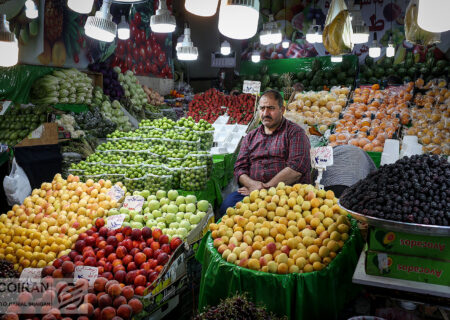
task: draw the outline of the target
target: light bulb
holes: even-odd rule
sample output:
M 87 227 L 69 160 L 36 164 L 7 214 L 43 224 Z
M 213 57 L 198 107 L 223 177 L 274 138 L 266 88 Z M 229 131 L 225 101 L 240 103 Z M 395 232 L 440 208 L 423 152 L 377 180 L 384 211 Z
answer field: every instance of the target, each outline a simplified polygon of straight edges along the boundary
M 306 41 L 312 44 L 314 44 L 316 41 L 316 34 L 314 33 L 307 33 L 306 36 Z
M 197 47 L 194 47 L 190 37 L 191 32 L 189 28 L 187 27 L 186 27 L 184 32 L 183 43 L 176 49 L 177 53 L 177 56 L 179 60 L 192 61 L 197 59 L 198 57 L 198 51 Z
M 7 67 L 11 67 L 17 64 L 18 62 L 19 48 L 17 39 L 14 34 L 10 30 L 9 23 L 6 18 L 6 14 L 0 14 L 0 66 Z
M 130 38 L 130 29 L 129 25 L 125 19 L 125 16 L 122 16 L 121 21 L 118 26 L 118 38 L 122 40 L 126 40 Z
M 37 8 L 36 5 L 33 0 L 27 0 L 25 3 L 26 10 L 25 11 L 26 17 L 29 19 L 35 19 L 37 18 L 39 13 Z
M 395 46 L 394 48 L 393 44 L 389 43 L 387 48 L 386 49 L 386 56 L 389 57 L 393 57 L 395 54 Z
M 342 55 L 337 55 L 339 56 L 331 56 L 331 62 L 335 63 L 339 63 L 343 61 L 343 59 Z
M 260 62 L 261 58 L 260 60 L 260 55 L 259 51 L 253 51 L 251 58 L 251 59 L 253 63 L 257 63 Z
M 104 0 L 102 6 L 100 10 L 96 12 L 95 16 L 89 16 L 86 21 L 85 28 L 85 33 L 87 36 L 97 40 L 106 42 L 110 42 L 114 41 L 117 31 L 117 26 L 112 20 L 112 16 L 110 13 L 110 7 L 113 0 Z
M 226 0 L 221 1 L 218 28 L 221 33 L 228 38 L 235 39 L 247 39 L 252 37 L 256 34 L 258 25 L 259 15 L 259 0 Z
M 274 44 L 280 44 L 278 43 L 282 42 L 282 35 L 280 31 L 279 30 L 277 31 L 276 32 L 271 34 L 271 43 Z
M 177 49 L 182 46 L 183 42 L 183 40 L 184 36 L 182 34 L 177 40 L 176 49 Z
M 224 41 L 221 45 L 221 54 L 224 55 L 229 55 L 231 52 L 231 46 L 229 42 L 228 41 Z
M 94 0 L 68 0 L 67 3 L 68 7 L 72 10 L 78 13 L 83 14 L 87 14 L 91 12 L 93 7 Z
M 376 58 L 380 56 L 381 54 L 381 48 L 379 47 L 370 47 L 369 50 L 369 56 L 373 58 Z
M 353 9 L 353 5 L 350 11 L 351 17 L 352 28 L 353 34 L 352 32 L 351 42 L 354 44 L 358 44 L 367 43 L 369 40 L 369 28 L 366 26 L 362 17 L 360 9 L 354 8 Z
M 195 15 L 206 17 L 208 17 L 212 16 L 216 13 L 219 0 L 186 0 L 185 3 L 185 9 L 189 12 Z
M 171 33 L 175 31 L 176 27 L 176 21 L 174 16 L 170 12 L 167 8 L 166 0 L 160 0 L 158 9 L 155 15 L 151 16 L 150 25 L 153 32 L 158 33 Z
M 284 39 L 282 43 L 282 47 L 285 49 L 289 48 L 290 44 L 288 40 L 286 39 Z
M 448 16 L 450 12 L 450 0 L 420 0 L 418 6 L 417 20 L 419 27 L 427 31 L 435 33 L 444 32 L 450 30 L 450 20 Z

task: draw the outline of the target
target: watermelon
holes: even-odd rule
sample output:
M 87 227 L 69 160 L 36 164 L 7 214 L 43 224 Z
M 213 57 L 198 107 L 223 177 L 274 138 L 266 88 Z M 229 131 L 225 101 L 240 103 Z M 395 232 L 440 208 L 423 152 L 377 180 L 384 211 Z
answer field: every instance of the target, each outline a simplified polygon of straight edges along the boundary
M 302 85 L 303 83 L 304 87 L 309 86 L 310 82 L 308 79 L 304 79 L 306 80 L 303 80 Z
M 364 65 L 360 65 L 359 68 L 359 72 L 361 73 L 365 73 L 365 72 L 367 69 L 368 68 Z
M 440 60 L 436 62 L 436 67 L 438 67 L 440 69 L 444 70 L 447 65 L 447 61 L 443 60 Z
M 267 86 L 269 84 L 270 80 L 269 74 L 268 76 L 266 73 L 263 77 L 262 75 L 261 82 L 263 86 Z
M 278 80 L 279 76 L 279 74 L 275 73 L 274 73 L 270 75 L 270 81 L 272 82 L 276 82 Z
M 267 74 L 268 72 L 268 67 L 267 65 L 263 65 L 262 67 L 261 65 L 260 72 L 262 74 Z
M 365 62 L 366 66 L 371 67 L 374 63 L 374 59 L 367 55 L 365 59 Z
M 311 80 L 313 78 L 314 74 L 312 71 L 308 73 L 307 72 L 306 79 Z
M 250 81 L 254 80 L 254 75 L 248 75 L 246 76 L 247 80 L 251 80 Z
M 356 71 L 355 69 L 351 67 L 352 68 L 347 69 L 347 76 L 352 77 L 354 77 L 356 75 Z
M 369 78 L 373 76 L 373 72 L 372 69 L 368 68 L 367 67 L 365 74 L 364 74 L 366 78 Z
M 346 76 L 345 72 L 342 72 L 338 74 L 338 78 L 337 76 L 339 82 L 342 83 L 345 81 L 346 77 Z
M 426 66 L 431 69 L 434 65 L 435 63 L 435 59 L 431 57 L 432 58 L 428 58 L 426 61 Z
M 411 68 L 414 64 L 414 60 L 412 59 L 409 59 L 405 60 L 405 67 L 406 69 Z
M 402 67 L 402 68 L 399 69 L 398 72 L 400 76 L 404 76 L 406 73 L 406 69 Z
M 353 85 L 354 81 L 354 78 L 348 77 L 345 82 L 347 86 L 349 86 Z
M 395 75 L 395 71 L 394 68 L 388 68 L 390 69 L 386 69 L 388 70 L 386 71 L 388 75 Z
M 376 77 L 379 78 L 381 78 L 384 74 L 384 69 L 380 67 L 378 67 L 374 70 L 376 71 L 374 72 Z
M 412 67 L 408 69 L 408 75 L 413 78 L 415 75 L 416 71 L 417 71 L 415 67 Z
M 337 65 L 333 68 L 333 72 L 336 76 L 337 75 L 342 72 L 340 71 L 342 70 L 340 66 L 341 65 Z
M 384 61 L 384 66 L 387 68 L 391 67 L 393 65 L 393 61 L 394 61 L 393 57 L 386 57 L 386 59 Z
M 330 85 L 334 86 L 338 85 L 338 80 L 336 78 L 332 78 L 330 81 Z
M 346 70 L 352 68 L 352 64 L 351 63 L 348 59 L 344 59 L 342 63 L 341 62 L 342 69 Z
M 369 82 L 370 84 L 374 84 L 378 83 L 378 79 L 374 77 L 370 77 L 372 78 L 369 78 Z
M 303 71 L 301 71 L 297 73 L 297 79 L 301 81 L 302 80 L 306 77 L 306 73 Z
M 420 69 L 420 73 L 425 76 L 429 73 L 429 69 L 427 67 L 423 67 Z
M 320 70 L 322 66 L 321 61 L 319 59 L 315 58 L 313 61 L 312 66 L 312 70 L 315 71 Z
M 438 75 L 440 74 L 442 70 L 436 66 L 434 68 L 433 66 L 432 73 L 432 74 L 437 76 Z

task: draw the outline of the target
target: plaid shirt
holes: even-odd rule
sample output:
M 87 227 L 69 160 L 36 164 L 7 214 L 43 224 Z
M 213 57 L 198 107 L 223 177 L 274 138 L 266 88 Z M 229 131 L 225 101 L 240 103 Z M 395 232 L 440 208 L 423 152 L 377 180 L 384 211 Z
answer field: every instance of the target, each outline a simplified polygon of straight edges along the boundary
M 303 129 L 297 125 L 283 117 L 281 125 L 270 135 L 265 134 L 263 125 L 249 133 L 243 140 L 241 147 L 234 169 L 235 176 L 238 181 L 241 175 L 246 174 L 252 179 L 260 182 L 267 183 L 282 170 L 288 167 L 302 174 L 299 183 L 311 183 L 310 178 L 311 169 L 310 152 L 310 145 L 309 140 Z

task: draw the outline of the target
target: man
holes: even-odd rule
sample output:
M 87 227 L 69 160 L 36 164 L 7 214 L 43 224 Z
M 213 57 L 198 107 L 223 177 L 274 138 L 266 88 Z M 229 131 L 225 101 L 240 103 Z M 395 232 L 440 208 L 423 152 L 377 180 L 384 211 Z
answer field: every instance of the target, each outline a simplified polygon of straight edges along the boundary
M 230 194 L 224 201 L 220 209 L 220 214 L 224 215 L 228 207 L 232 207 L 253 191 L 265 188 L 276 187 L 280 181 L 288 185 L 292 185 L 296 183 L 310 183 L 310 173 L 311 169 L 310 156 L 310 145 L 309 140 L 302 128 L 283 117 L 285 109 L 282 96 L 276 90 L 269 90 L 261 96 L 258 109 L 263 124 L 248 134 L 244 139 L 234 169 L 235 176 L 240 187 L 237 191 Z

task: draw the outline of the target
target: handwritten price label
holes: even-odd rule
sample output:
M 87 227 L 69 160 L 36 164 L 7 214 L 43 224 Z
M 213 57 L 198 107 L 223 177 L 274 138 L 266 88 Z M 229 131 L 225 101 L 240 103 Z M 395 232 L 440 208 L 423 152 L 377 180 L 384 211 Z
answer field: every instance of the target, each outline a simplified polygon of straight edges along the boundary
M 311 149 L 311 161 L 313 166 L 316 167 L 325 167 L 333 165 L 333 151 L 332 147 L 319 147 L 317 148 Z
M 251 81 L 245 80 L 243 86 L 243 93 L 256 94 L 260 93 L 261 83 L 260 81 Z
M 125 216 L 124 214 L 120 214 L 118 215 L 114 215 L 107 218 L 107 227 L 110 231 L 111 230 L 119 229 L 122 225 L 125 218 Z
M 110 196 L 111 200 L 113 200 L 117 202 L 123 197 L 125 193 L 124 192 L 118 185 L 114 185 L 108 192 L 107 195 Z
M 123 208 L 128 208 L 126 209 L 133 210 L 139 212 L 141 211 L 144 204 L 145 199 L 141 196 L 127 196 L 124 201 Z
M 20 281 L 24 283 L 31 284 L 35 283 L 39 283 L 41 282 L 42 268 L 24 268 L 20 276 Z
M 74 285 L 78 279 L 85 279 L 89 281 L 89 286 L 93 285 L 98 276 L 98 269 L 97 267 L 85 266 L 76 266 L 75 268 L 74 277 L 74 281 L 73 279 Z

